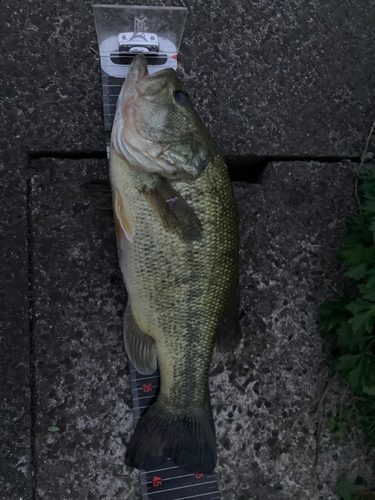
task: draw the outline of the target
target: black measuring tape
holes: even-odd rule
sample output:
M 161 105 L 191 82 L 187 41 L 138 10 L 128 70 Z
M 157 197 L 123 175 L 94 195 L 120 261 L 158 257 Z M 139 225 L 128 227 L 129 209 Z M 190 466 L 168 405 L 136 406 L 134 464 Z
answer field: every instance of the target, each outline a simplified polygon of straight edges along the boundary
M 142 500 L 188 500 L 192 499 L 213 500 L 220 500 L 217 479 L 215 473 L 211 474 L 195 473 L 186 472 L 183 468 L 175 464 L 169 459 L 157 469 L 150 471 L 140 471 Z M 154 401 L 160 384 L 159 371 L 155 371 L 154 374 L 146 376 L 139 374 L 131 363 L 129 362 L 130 375 L 135 425 L 143 413 Z

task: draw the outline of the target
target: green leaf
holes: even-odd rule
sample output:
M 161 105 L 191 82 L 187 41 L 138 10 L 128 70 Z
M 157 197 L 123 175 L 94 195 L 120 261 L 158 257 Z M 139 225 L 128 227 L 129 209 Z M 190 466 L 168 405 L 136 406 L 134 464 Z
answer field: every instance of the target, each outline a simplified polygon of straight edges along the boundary
M 371 304 L 367 301 L 359 297 L 357 298 L 346 305 L 346 309 L 347 309 L 354 314 L 355 314 L 368 310 L 371 306 Z
M 368 168 L 367 168 L 361 172 L 360 178 L 365 181 L 366 181 L 366 184 L 375 181 L 375 171 L 374 166 L 375 168 L 375 163 L 372 159 L 368 164 Z
M 345 476 L 341 476 L 338 482 L 337 487 L 338 485 L 338 490 L 340 497 L 341 500 L 351 500 L 354 489 L 352 484 L 348 480 Z
M 342 416 L 338 415 L 334 417 L 331 417 L 327 420 L 326 425 L 327 427 L 336 437 L 341 438 L 347 433 L 350 429 L 348 418 L 348 414 Z
M 361 370 L 360 363 L 363 358 L 363 354 L 361 353 L 356 355 L 352 354 L 342 355 L 338 360 L 333 366 L 333 369 L 341 374 L 345 378 L 352 389 L 357 392 L 362 392 L 361 381 Z
M 370 301 L 375 302 L 375 287 L 373 286 L 373 282 L 374 278 L 372 276 L 370 286 L 372 283 L 372 287 L 367 285 L 369 284 L 367 282 L 364 286 L 363 284 L 358 285 L 358 288 L 361 292 L 364 299 Z
M 368 267 L 368 265 L 366 264 L 358 264 L 360 265 L 352 266 L 346 273 L 345 271 L 344 275 L 350 278 L 352 278 L 358 281 L 359 280 L 363 279 L 366 275 Z
M 367 351 L 363 351 L 358 354 L 349 354 L 341 356 L 333 366 L 333 369 L 341 374 L 347 381 L 353 391 L 358 394 L 363 394 L 363 387 L 371 387 L 375 386 L 375 356 Z
M 375 213 L 375 200 L 373 199 L 369 199 L 362 205 L 363 210 L 365 210 L 373 213 L 374 211 Z
M 371 283 L 375 284 L 375 270 L 374 268 L 371 268 L 370 270 L 369 268 L 368 275 L 374 278 L 369 278 L 367 282 L 367 283 L 371 282 Z M 369 286 L 371 286 L 370 284 Z
M 341 251 L 341 254 L 345 263 L 349 265 L 354 265 L 354 266 L 366 264 L 370 265 L 371 264 L 375 264 L 375 245 L 367 246 L 362 244 L 358 244 L 355 248 L 346 249 Z M 375 206 L 375 199 L 374 204 Z
M 366 435 L 366 443 L 370 446 L 375 446 L 375 396 L 366 396 L 357 402 L 357 420 L 359 424 L 363 429 Z
M 373 244 L 373 238 L 371 233 L 369 230 L 369 224 L 373 221 L 373 216 L 363 212 L 361 212 L 351 217 L 347 221 L 347 233 L 343 239 L 343 244 L 348 248 L 352 248 L 356 247 L 358 243 L 365 244 Z
M 335 434 L 338 438 L 342 438 L 347 432 L 347 425 L 343 424 L 342 424 L 338 426 L 336 431 Z
M 366 344 L 366 340 L 364 332 L 360 333 L 354 334 L 351 326 L 348 322 L 344 322 L 336 329 L 337 341 L 338 345 L 342 348 L 350 352 L 354 352 L 358 350 L 363 350 Z
M 362 313 L 358 313 L 353 316 L 354 317 L 348 320 L 348 321 L 352 326 L 354 333 L 360 333 L 364 331 L 371 333 L 372 331 L 373 324 L 375 320 L 375 305 L 366 311 Z
M 367 278 L 365 283 L 361 285 L 357 285 L 363 287 L 364 287 L 368 289 L 374 289 L 375 287 L 375 269 L 371 268 L 367 270 Z
M 323 304 L 318 308 L 320 329 L 323 336 L 330 335 L 334 334 L 337 328 L 341 326 L 342 322 L 346 324 L 348 319 L 352 316 L 348 311 L 346 306 L 350 302 L 350 298 L 348 296 L 344 296 L 342 300 L 338 302 L 328 301 Z
M 48 426 L 48 431 L 51 432 L 58 432 L 60 429 L 58 427 L 54 426 L 50 426 L 49 428 Z
M 353 409 L 355 414 L 346 415 L 341 401 L 339 414 L 327 420 L 327 426 L 335 436 L 342 437 L 349 428 L 349 422 L 353 417 L 356 423 L 361 425 L 366 435 L 367 444 L 375 447 L 375 286 L 375 162 L 362 171 L 359 196 L 362 200 L 362 210 L 347 219 L 347 233 L 343 239 L 343 247 L 336 257 L 347 266 L 345 276 L 356 280 L 359 296 L 354 298 L 347 295 L 338 302 L 326 302 L 319 309 L 320 330 L 322 335 L 330 335 L 335 339 L 341 354 L 331 368 L 341 374 L 353 391 L 360 397 L 355 400 Z M 347 500 L 352 499 L 353 487 L 346 478 L 342 476 L 338 484 L 341 500 Z
M 374 393 L 375 387 L 375 356 L 368 349 L 364 352 L 363 359 L 361 364 L 362 368 L 362 374 L 361 378 L 362 388 L 363 393 L 371 395 L 375 395 Z
M 334 431 L 336 427 L 336 418 L 332 416 L 332 417 L 329 418 L 326 423 L 326 427 L 331 431 Z
M 360 366 L 348 373 L 347 379 L 349 386 L 355 391 L 360 390 L 361 392 L 361 368 Z
M 356 367 L 361 357 L 361 354 L 357 354 L 355 355 L 351 354 L 341 355 L 336 365 L 340 371 L 340 372 L 344 373 L 348 373 Z
M 370 387 L 364 386 L 363 387 L 363 392 L 372 396 L 375 396 L 375 385 L 374 385 Z
M 372 222 L 369 226 L 369 230 L 373 232 L 374 234 L 375 228 L 375 222 L 374 218 Z

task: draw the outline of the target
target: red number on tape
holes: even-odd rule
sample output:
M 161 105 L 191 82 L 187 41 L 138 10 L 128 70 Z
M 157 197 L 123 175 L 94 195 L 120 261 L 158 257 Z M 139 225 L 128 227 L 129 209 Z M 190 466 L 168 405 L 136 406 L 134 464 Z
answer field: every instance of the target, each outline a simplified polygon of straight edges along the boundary
M 162 485 L 162 479 L 160 477 L 154 476 L 153 479 L 153 484 L 152 482 L 153 487 L 158 487 Z
M 152 383 L 148 383 L 150 384 L 143 384 L 143 392 L 147 392 L 145 393 L 152 391 Z
M 200 479 L 205 476 L 204 475 L 203 473 L 196 473 L 195 476 L 196 479 Z

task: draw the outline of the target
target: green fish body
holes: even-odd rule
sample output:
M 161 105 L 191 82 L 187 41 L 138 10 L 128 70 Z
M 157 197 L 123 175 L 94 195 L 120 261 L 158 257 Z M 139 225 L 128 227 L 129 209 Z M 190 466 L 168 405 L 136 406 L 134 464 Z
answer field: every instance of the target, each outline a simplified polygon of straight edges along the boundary
M 211 410 L 208 383 L 208 375 L 215 338 L 238 337 L 238 240 L 235 204 L 232 187 L 222 155 L 195 111 L 173 70 L 165 70 L 148 76 L 146 58 L 138 55 L 134 60 L 119 98 L 112 135 L 110 172 L 120 264 L 129 297 L 124 316 L 124 337 L 127 354 L 139 372 L 146 374 L 153 373 L 158 365 L 160 372 L 160 392 L 156 401 L 141 417 L 127 451 L 126 464 L 150 471 L 169 456 L 176 464 L 211 473 L 216 463 L 215 433 Z

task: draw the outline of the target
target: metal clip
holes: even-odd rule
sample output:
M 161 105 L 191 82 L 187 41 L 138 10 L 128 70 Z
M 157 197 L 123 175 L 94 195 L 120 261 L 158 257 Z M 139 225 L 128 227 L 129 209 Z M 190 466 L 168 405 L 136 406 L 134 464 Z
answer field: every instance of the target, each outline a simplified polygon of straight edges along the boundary
M 158 53 L 160 48 L 158 37 L 155 33 L 135 32 L 123 32 L 118 35 L 118 43 L 120 52 L 136 53 L 145 53 L 154 52 Z

